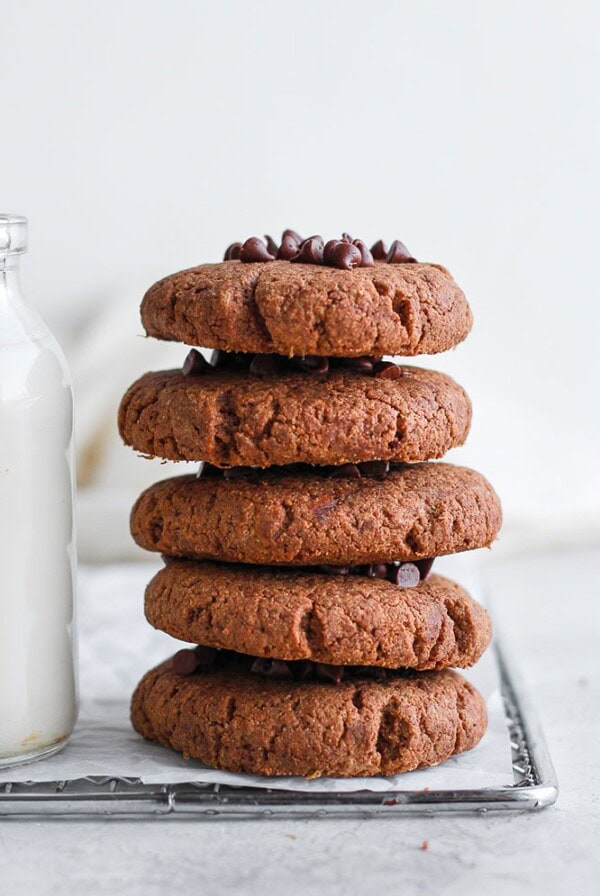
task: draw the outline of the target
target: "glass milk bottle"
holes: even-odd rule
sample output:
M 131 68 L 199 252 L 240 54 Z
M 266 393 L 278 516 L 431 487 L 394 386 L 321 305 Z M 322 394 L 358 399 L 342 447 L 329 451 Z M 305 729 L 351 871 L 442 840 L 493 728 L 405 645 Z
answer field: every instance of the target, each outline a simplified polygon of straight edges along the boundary
M 0 768 L 40 758 L 58 751 L 67 742 L 76 720 L 77 702 L 74 651 L 74 584 L 75 562 L 73 495 L 73 409 L 70 376 L 61 350 L 37 314 L 23 302 L 19 281 L 19 261 L 27 246 L 27 219 L 0 213 Z

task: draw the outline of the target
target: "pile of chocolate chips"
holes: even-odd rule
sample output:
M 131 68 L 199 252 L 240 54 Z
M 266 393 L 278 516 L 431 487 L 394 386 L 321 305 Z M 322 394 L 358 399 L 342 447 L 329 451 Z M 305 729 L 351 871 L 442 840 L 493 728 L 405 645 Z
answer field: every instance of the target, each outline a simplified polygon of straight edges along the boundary
M 392 362 L 384 361 L 380 357 L 362 356 L 354 358 L 323 357 L 317 356 L 288 357 L 275 354 L 259 354 L 218 351 L 214 352 L 211 362 L 207 361 L 201 353 L 195 349 L 191 349 L 186 358 L 182 367 L 183 374 L 187 376 L 203 375 L 217 369 L 225 369 L 247 372 L 260 377 L 269 377 L 275 374 L 289 372 L 300 372 L 310 374 L 326 374 L 332 369 L 345 369 L 384 379 L 398 379 L 404 376 L 410 376 L 410 371 Z
M 369 267 L 374 265 L 375 260 L 384 261 L 390 264 L 403 263 L 415 263 L 416 260 L 401 241 L 395 239 L 388 250 L 383 241 L 379 240 L 369 249 L 363 240 L 353 238 L 347 233 L 343 233 L 340 239 L 333 239 L 325 242 L 319 234 L 304 239 L 293 230 L 287 229 L 283 232 L 280 246 L 267 234 L 264 239 L 252 237 L 243 242 L 235 242 L 225 250 L 224 261 L 237 260 L 247 263 L 266 262 L 278 260 L 300 263 L 328 266 L 348 270 L 358 267 Z
M 309 473 L 331 479 L 342 478 L 362 479 L 360 478 L 383 479 L 393 469 L 400 469 L 404 464 L 385 461 L 368 461 L 355 464 L 349 463 L 338 466 L 317 466 L 301 463 L 295 463 L 280 467 L 270 467 L 270 472 L 275 470 L 290 475 L 300 475 Z M 197 476 L 202 478 L 207 477 L 231 479 L 243 479 L 256 482 L 264 471 L 253 467 L 240 466 L 227 469 L 222 469 L 205 462 L 200 466 Z
M 303 570 L 305 572 L 317 572 L 329 575 L 342 576 L 355 575 L 386 580 L 402 588 L 414 588 L 429 575 L 435 558 L 427 558 L 422 560 L 412 561 L 400 561 L 363 565 L 335 566 L 325 565 Z
M 253 674 L 267 678 L 297 682 L 315 681 L 338 684 L 343 680 L 359 677 L 382 681 L 396 671 L 373 666 L 341 666 L 304 660 L 286 661 L 276 659 L 252 657 L 229 650 L 199 646 L 195 648 L 185 648 L 177 652 L 171 660 L 171 668 L 176 674 L 187 675 L 223 670 Z

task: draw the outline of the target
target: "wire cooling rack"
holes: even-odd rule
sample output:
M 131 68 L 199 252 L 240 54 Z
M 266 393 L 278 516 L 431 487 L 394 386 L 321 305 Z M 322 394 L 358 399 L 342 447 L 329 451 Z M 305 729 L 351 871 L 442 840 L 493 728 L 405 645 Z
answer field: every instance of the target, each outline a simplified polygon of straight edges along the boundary
M 139 779 L 110 776 L 46 782 L 8 783 L 0 785 L 0 816 L 48 816 L 177 817 L 249 819 L 259 818 L 394 817 L 400 813 L 428 815 L 443 813 L 536 810 L 552 804 L 558 796 L 557 780 L 541 728 L 522 684 L 500 648 L 496 644 L 495 655 L 498 663 L 509 738 L 512 752 L 513 784 L 501 787 L 452 790 L 372 792 L 366 791 L 316 793 L 192 782 L 183 784 L 145 784 Z

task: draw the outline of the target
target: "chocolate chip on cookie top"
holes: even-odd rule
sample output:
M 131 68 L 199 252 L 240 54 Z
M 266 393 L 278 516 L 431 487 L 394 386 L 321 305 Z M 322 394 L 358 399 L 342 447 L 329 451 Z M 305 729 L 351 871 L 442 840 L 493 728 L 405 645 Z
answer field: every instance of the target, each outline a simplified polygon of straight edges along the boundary
M 386 676 L 396 670 L 387 670 L 382 667 L 340 665 L 306 660 L 281 660 L 269 657 L 257 657 L 247 654 L 242 654 L 227 648 L 214 648 L 203 646 L 192 648 L 182 648 L 171 658 L 172 671 L 179 675 L 188 675 L 214 672 L 220 669 L 234 669 L 239 672 L 277 680 L 318 681 L 338 684 L 343 680 L 359 677 L 385 680 Z
M 410 253 L 404 244 L 398 240 L 394 240 L 388 252 L 383 241 L 379 240 L 369 249 L 362 239 L 354 239 L 347 233 L 343 233 L 340 239 L 331 239 L 326 244 L 320 234 L 303 239 L 295 231 L 287 229 L 283 232 L 280 246 L 267 234 L 263 240 L 257 237 L 251 237 L 243 243 L 235 242 L 225 250 L 224 261 L 239 260 L 246 263 L 282 260 L 293 262 L 328 266 L 348 270 L 358 267 L 373 267 L 376 260 L 390 264 L 409 263 L 416 263 L 416 259 Z
M 197 349 L 191 349 L 182 366 L 182 371 L 185 376 L 205 374 L 215 369 L 247 370 L 258 376 L 272 377 L 275 373 L 296 372 L 326 374 L 333 367 L 344 368 L 384 379 L 394 379 L 411 375 L 410 368 L 404 367 L 390 361 L 384 361 L 379 357 L 362 356 L 355 358 L 343 358 L 312 355 L 289 357 L 283 355 L 221 351 L 217 349 L 209 363 Z
M 199 646 L 194 649 L 190 648 L 182 648 L 171 658 L 172 670 L 175 674 L 185 676 L 215 672 L 221 669 L 227 669 L 268 679 L 301 682 L 313 681 L 339 685 L 343 681 L 372 679 L 383 682 L 401 672 L 401 668 L 393 669 L 377 666 L 343 665 L 307 660 L 284 660 L 268 657 L 256 657 L 246 654 L 239 654 L 234 650 Z

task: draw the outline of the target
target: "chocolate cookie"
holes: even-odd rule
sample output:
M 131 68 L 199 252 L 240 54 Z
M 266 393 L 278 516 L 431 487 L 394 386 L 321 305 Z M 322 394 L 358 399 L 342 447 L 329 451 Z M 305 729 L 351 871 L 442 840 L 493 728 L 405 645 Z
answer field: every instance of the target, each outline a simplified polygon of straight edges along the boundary
M 230 771 L 279 776 L 286 775 L 347 777 L 395 774 L 437 764 L 478 744 L 487 725 L 486 706 L 480 694 L 457 673 L 450 671 L 396 674 L 381 682 L 359 678 L 335 684 L 270 680 L 226 670 L 186 676 L 176 674 L 168 661 L 144 675 L 133 696 L 131 711 L 133 727 L 145 738 L 159 742 L 212 767 Z
M 142 302 L 141 317 L 148 336 L 226 350 L 290 355 L 332 355 L 337 356 L 433 354 L 450 348 L 462 341 L 471 330 L 472 316 L 466 298 L 446 269 L 434 264 L 388 264 L 381 262 L 349 271 L 286 261 L 244 264 L 239 261 L 228 261 L 216 264 L 205 264 L 164 278 L 149 289 Z
M 176 556 L 257 564 L 284 565 L 353 564 L 422 559 L 491 545 L 501 525 L 500 502 L 488 481 L 474 470 L 442 463 L 429 463 L 395 467 L 381 480 L 370 478 L 327 478 L 316 473 L 291 474 L 283 470 L 269 470 L 246 479 L 182 476 L 156 483 L 143 492 L 132 509 L 131 530 L 135 541 L 143 548 Z
M 232 650 L 261 657 L 273 657 L 285 660 L 309 660 L 329 664 L 375 666 L 391 668 L 434 669 L 471 666 L 479 659 L 491 638 L 491 623 L 487 612 L 458 585 L 434 574 L 414 588 L 401 588 L 388 581 L 359 575 L 337 576 L 315 573 L 299 573 L 293 570 L 245 567 L 205 562 L 179 561 L 170 563 L 153 578 L 146 589 L 145 610 L 149 624 L 183 641 Z
M 470 427 L 471 409 L 466 392 L 447 375 L 414 367 L 399 367 L 402 375 L 395 379 L 375 378 L 351 371 L 334 370 L 327 374 L 287 373 L 264 379 L 247 372 L 211 370 L 199 376 L 186 376 L 178 371 L 148 373 L 131 386 L 122 401 L 119 414 L 119 430 L 124 441 L 142 453 L 173 460 L 204 461 L 223 467 L 247 465 L 257 467 L 303 462 L 313 464 L 336 464 L 374 460 L 419 461 L 440 457 L 450 448 L 463 443 Z

